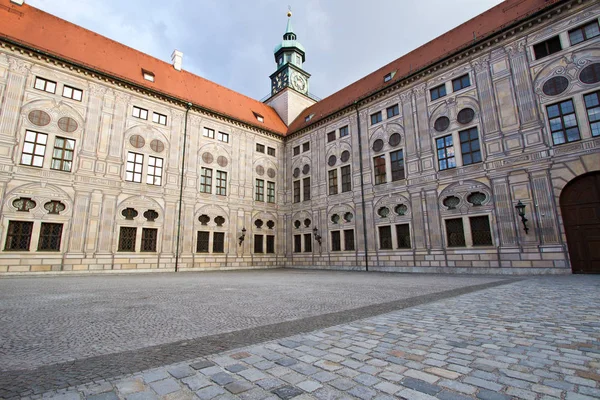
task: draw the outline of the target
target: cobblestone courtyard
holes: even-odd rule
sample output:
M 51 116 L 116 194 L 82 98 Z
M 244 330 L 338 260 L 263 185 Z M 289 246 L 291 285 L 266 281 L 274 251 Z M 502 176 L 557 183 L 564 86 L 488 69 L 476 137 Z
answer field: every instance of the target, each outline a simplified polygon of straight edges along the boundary
M 468 399 L 588 399 L 600 397 L 600 276 L 533 277 L 509 282 L 500 278 L 323 272 L 278 270 L 272 271 L 145 276 L 75 277 L 0 280 L 0 385 L 0 396 L 54 397 L 60 399 L 178 399 L 347 398 Z

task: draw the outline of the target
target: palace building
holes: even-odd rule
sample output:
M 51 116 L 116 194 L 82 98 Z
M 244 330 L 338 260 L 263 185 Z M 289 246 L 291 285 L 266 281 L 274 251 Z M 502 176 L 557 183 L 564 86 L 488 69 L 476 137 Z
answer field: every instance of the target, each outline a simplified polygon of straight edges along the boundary
M 529 274 L 600 273 L 600 3 L 592 0 L 507 0 L 324 99 L 318 100 L 309 93 L 310 75 L 303 67 L 310 52 L 305 50 L 290 22 L 274 52 L 274 71 L 270 78 L 271 96 L 261 103 L 184 70 L 184 55 L 175 49 L 170 63 L 162 61 L 34 8 L 20 0 L 0 0 L 0 274 L 160 271 L 291 267 L 410 272 Z

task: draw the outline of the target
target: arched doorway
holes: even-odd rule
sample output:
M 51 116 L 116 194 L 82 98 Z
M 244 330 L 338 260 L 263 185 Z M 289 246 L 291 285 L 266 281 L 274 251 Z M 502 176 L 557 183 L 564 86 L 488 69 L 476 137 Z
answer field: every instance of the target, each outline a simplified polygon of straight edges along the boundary
M 600 172 L 593 172 L 576 178 L 567 184 L 560 195 L 560 203 L 573 273 L 600 273 Z

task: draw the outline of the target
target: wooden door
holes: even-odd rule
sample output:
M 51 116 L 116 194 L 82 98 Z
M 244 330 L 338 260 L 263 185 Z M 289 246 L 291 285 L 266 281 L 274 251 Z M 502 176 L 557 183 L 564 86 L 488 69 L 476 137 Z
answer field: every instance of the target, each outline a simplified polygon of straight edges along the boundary
M 573 180 L 564 188 L 560 198 L 560 203 L 567 241 L 571 263 L 573 273 L 600 273 L 600 171 L 581 176 Z

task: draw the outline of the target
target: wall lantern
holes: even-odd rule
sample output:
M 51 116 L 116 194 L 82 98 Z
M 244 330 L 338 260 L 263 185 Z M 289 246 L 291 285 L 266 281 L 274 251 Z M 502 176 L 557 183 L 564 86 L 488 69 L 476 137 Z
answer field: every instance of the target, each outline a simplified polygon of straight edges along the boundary
M 322 243 L 322 238 L 318 231 L 317 227 L 314 227 L 313 230 L 314 238 L 318 243 L 320 247 Z
M 244 241 L 246 232 L 246 228 L 244 228 L 246 227 L 242 228 L 241 232 L 242 232 L 240 237 L 239 235 L 239 245 L 241 246 Z
M 527 225 L 528 220 L 525 216 L 525 211 L 526 205 L 524 204 L 519 200 L 516 206 L 515 207 L 518 213 L 518 214 L 521 218 L 521 222 L 523 223 L 523 228 L 526 234 L 527 234 L 529 229 Z

